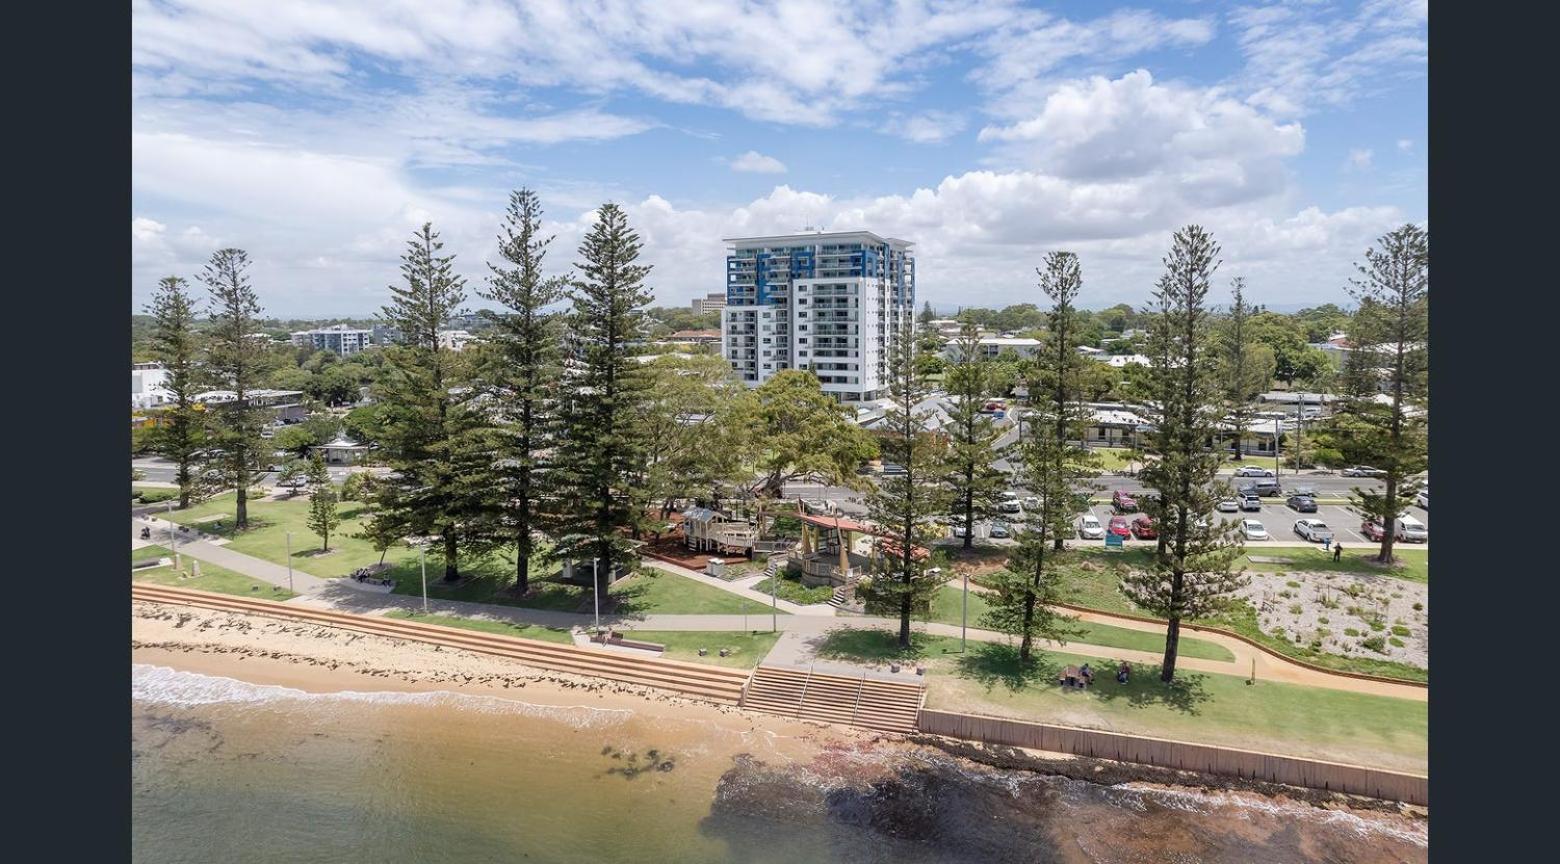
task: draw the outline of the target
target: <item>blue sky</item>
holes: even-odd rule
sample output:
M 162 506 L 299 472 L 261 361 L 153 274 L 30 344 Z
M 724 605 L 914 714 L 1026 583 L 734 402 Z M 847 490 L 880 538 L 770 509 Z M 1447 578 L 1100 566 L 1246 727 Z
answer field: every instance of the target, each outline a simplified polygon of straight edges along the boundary
M 474 288 L 483 276 L 509 190 L 526 184 L 542 193 L 548 229 L 559 236 L 548 264 L 563 273 L 602 201 L 621 203 L 642 235 L 658 303 L 673 305 L 724 287 L 723 237 L 823 228 L 871 230 L 918 244 L 918 296 L 940 307 L 1040 302 L 1033 270 L 1047 251 L 1068 248 L 1082 256 L 1086 307 L 1146 303 L 1172 230 L 1193 221 L 1210 228 L 1225 250 L 1218 282 L 1243 274 L 1255 300 L 1280 308 L 1343 300 L 1352 264 L 1381 232 L 1427 218 L 1427 3 L 1395 1 L 1247 3 L 802 2 L 469 0 L 445 2 L 136 0 L 132 20 L 132 303 L 138 309 L 162 275 L 194 277 L 213 249 L 233 244 L 251 251 L 254 281 L 269 314 L 304 317 L 371 314 L 384 302 L 404 240 L 431 219 Z

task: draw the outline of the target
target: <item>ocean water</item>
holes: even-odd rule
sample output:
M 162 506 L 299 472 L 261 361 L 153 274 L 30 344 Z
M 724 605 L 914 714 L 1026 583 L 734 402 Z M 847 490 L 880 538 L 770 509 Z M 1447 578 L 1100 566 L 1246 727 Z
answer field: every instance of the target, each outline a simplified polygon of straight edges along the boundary
M 867 743 L 844 746 L 728 729 L 704 721 L 641 717 L 632 711 L 553 707 L 453 693 L 343 693 L 323 695 L 146 665 L 135 665 L 132 677 L 133 860 L 145 862 L 455 862 L 460 861 L 617 862 L 896 862 L 1402 862 L 1427 860 L 1427 826 L 1398 817 L 1336 813 L 1261 798 L 1103 785 L 972 765 L 925 748 Z

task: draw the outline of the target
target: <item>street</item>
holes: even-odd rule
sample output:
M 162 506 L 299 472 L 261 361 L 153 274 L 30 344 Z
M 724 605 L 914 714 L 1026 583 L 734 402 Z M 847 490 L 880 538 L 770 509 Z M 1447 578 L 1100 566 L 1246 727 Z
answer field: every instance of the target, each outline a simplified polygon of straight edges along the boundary
M 174 483 L 176 474 L 175 466 L 167 460 L 159 457 L 132 458 L 132 468 L 142 472 L 146 481 L 158 483 Z M 328 466 L 327 470 L 333 481 L 340 484 L 354 469 L 347 466 Z M 268 485 L 274 482 L 276 475 L 270 471 L 258 475 L 254 485 Z

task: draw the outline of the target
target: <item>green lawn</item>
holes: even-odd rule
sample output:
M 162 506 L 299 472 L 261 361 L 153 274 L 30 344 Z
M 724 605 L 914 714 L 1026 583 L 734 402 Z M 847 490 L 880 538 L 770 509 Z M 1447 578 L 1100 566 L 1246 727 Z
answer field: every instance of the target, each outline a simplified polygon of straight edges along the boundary
M 833 594 L 833 586 L 806 587 L 802 584 L 799 575 L 782 572 L 775 577 L 767 578 L 753 585 L 752 590 L 768 595 L 773 591 L 779 598 L 801 605 L 807 605 L 827 602 Z M 772 584 L 778 579 L 778 588 L 773 588 Z
M 131 550 L 131 565 L 146 561 L 154 561 L 166 557 L 171 557 L 171 551 L 167 548 L 155 544 L 137 549 Z
M 330 552 L 321 553 L 319 536 L 307 527 L 308 498 L 305 494 L 286 501 L 248 501 L 250 527 L 241 533 L 234 530 L 235 496 L 229 493 L 182 511 L 173 511 L 174 521 L 195 526 L 204 533 L 218 535 L 231 540 L 228 548 L 283 565 L 287 563 L 287 533 L 291 533 L 292 563 L 295 568 L 315 576 L 327 578 L 343 576 L 360 567 L 378 562 L 381 555 L 369 542 L 352 536 L 362 528 L 358 516 L 364 509 L 362 502 L 344 501 L 337 506 L 343 522 L 330 538 Z M 385 560 L 402 568 L 416 569 L 417 551 L 404 546 L 387 551 Z M 222 516 L 220 529 L 212 523 L 198 521 L 213 516 Z M 437 577 L 435 561 L 430 560 L 430 580 Z
M 1331 555 L 1318 548 L 1286 548 L 1254 553 L 1261 557 L 1279 557 L 1291 559 L 1292 563 L 1281 564 L 1244 561 L 1247 569 L 1258 572 L 1297 571 L 1339 572 L 1346 573 L 1390 576 L 1408 581 L 1428 584 L 1428 551 L 1424 549 L 1406 548 L 1401 544 L 1394 546 L 1394 555 L 1400 561 L 1388 569 L 1369 560 L 1379 548 L 1373 545 L 1367 550 L 1356 544 L 1346 548 L 1341 560 L 1335 563 Z
M 741 614 L 745 610 L 752 614 L 768 611 L 768 606 L 721 589 L 701 583 L 686 577 L 653 568 L 647 568 L 638 573 L 613 585 L 610 591 L 619 598 L 622 610 L 637 613 L 719 614 Z
M 1163 652 L 1165 635 L 1106 624 L 1079 621 L 1071 626 L 1080 632 L 1067 641 L 1105 647 L 1154 652 Z M 945 586 L 934 599 L 932 621 L 956 625 L 961 623 L 962 589 L 951 584 Z M 1180 656 L 1229 662 L 1234 660 L 1234 655 L 1225 647 L 1200 639 L 1183 635 L 1179 644 Z M 990 608 L 985 598 L 972 590 L 969 597 L 969 624 L 978 628 L 980 617 Z
M 1104 447 L 1091 447 L 1090 452 L 1099 458 L 1101 471 L 1109 472 L 1127 469 L 1129 465 L 1142 468 L 1143 462 L 1140 456 L 1134 460 L 1128 460 L 1128 454 L 1134 452 L 1126 448 Z
M 667 648 L 663 656 L 670 659 L 739 668 L 752 668 L 766 656 L 779 638 L 780 633 L 728 631 L 674 631 L 632 630 L 625 633 L 628 638 L 664 644 Z M 730 649 L 729 657 L 719 657 L 719 651 L 722 647 Z M 701 648 L 709 649 L 706 656 L 700 657 L 697 652 Z
M 170 565 L 133 570 L 131 576 L 133 581 L 279 601 L 289 599 L 295 595 L 283 588 L 201 561 L 200 576 L 183 576 Z M 172 551 L 159 546 L 149 546 L 132 552 L 132 561 L 138 557 L 172 557 Z M 180 552 L 185 574 L 192 571 L 192 559 Z
M 569 630 L 532 625 L 515 624 L 507 622 L 458 616 L 427 614 L 404 610 L 395 610 L 386 613 L 386 617 L 409 620 L 494 634 L 567 644 L 572 644 L 573 640 Z
M 922 662 L 927 666 L 928 708 L 977 713 L 1364 764 L 1423 772 L 1427 762 L 1428 710 L 1424 702 L 1262 681 L 1249 686 L 1242 676 L 1178 671 L 1176 683 L 1167 687 L 1158 681 L 1157 668 L 1135 665 L 1128 685 L 1116 684 L 1109 659 L 1042 650 L 1028 666 L 1020 665 L 1015 647 L 983 642 L 961 655 L 958 638 L 915 634 L 909 652 L 900 652 L 890 631 L 840 629 L 831 632 L 820 647 L 819 656 L 882 662 L 891 659 Z M 1102 670 L 1097 684 L 1085 692 L 1063 690 L 1054 683 L 1060 667 L 1088 663 Z

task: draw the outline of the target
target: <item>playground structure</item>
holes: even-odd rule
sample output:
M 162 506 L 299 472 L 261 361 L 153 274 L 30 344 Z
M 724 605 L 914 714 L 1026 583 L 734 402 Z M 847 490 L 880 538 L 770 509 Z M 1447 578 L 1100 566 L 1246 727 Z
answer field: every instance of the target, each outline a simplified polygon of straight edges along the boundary
M 682 512 L 682 525 L 685 541 L 690 550 L 725 555 L 748 555 L 757 541 L 757 528 L 747 520 L 734 518 L 717 510 L 701 507 L 691 507 Z
M 897 555 L 897 548 L 884 532 L 875 526 L 838 516 L 803 514 L 799 515 L 802 525 L 801 544 L 789 555 L 788 566 L 794 571 L 799 571 L 803 584 L 812 587 L 827 585 L 850 588 L 863 576 L 871 572 L 879 555 Z M 916 560 L 924 560 L 929 557 L 929 550 L 916 546 L 912 553 Z M 861 538 L 870 538 L 863 543 Z

